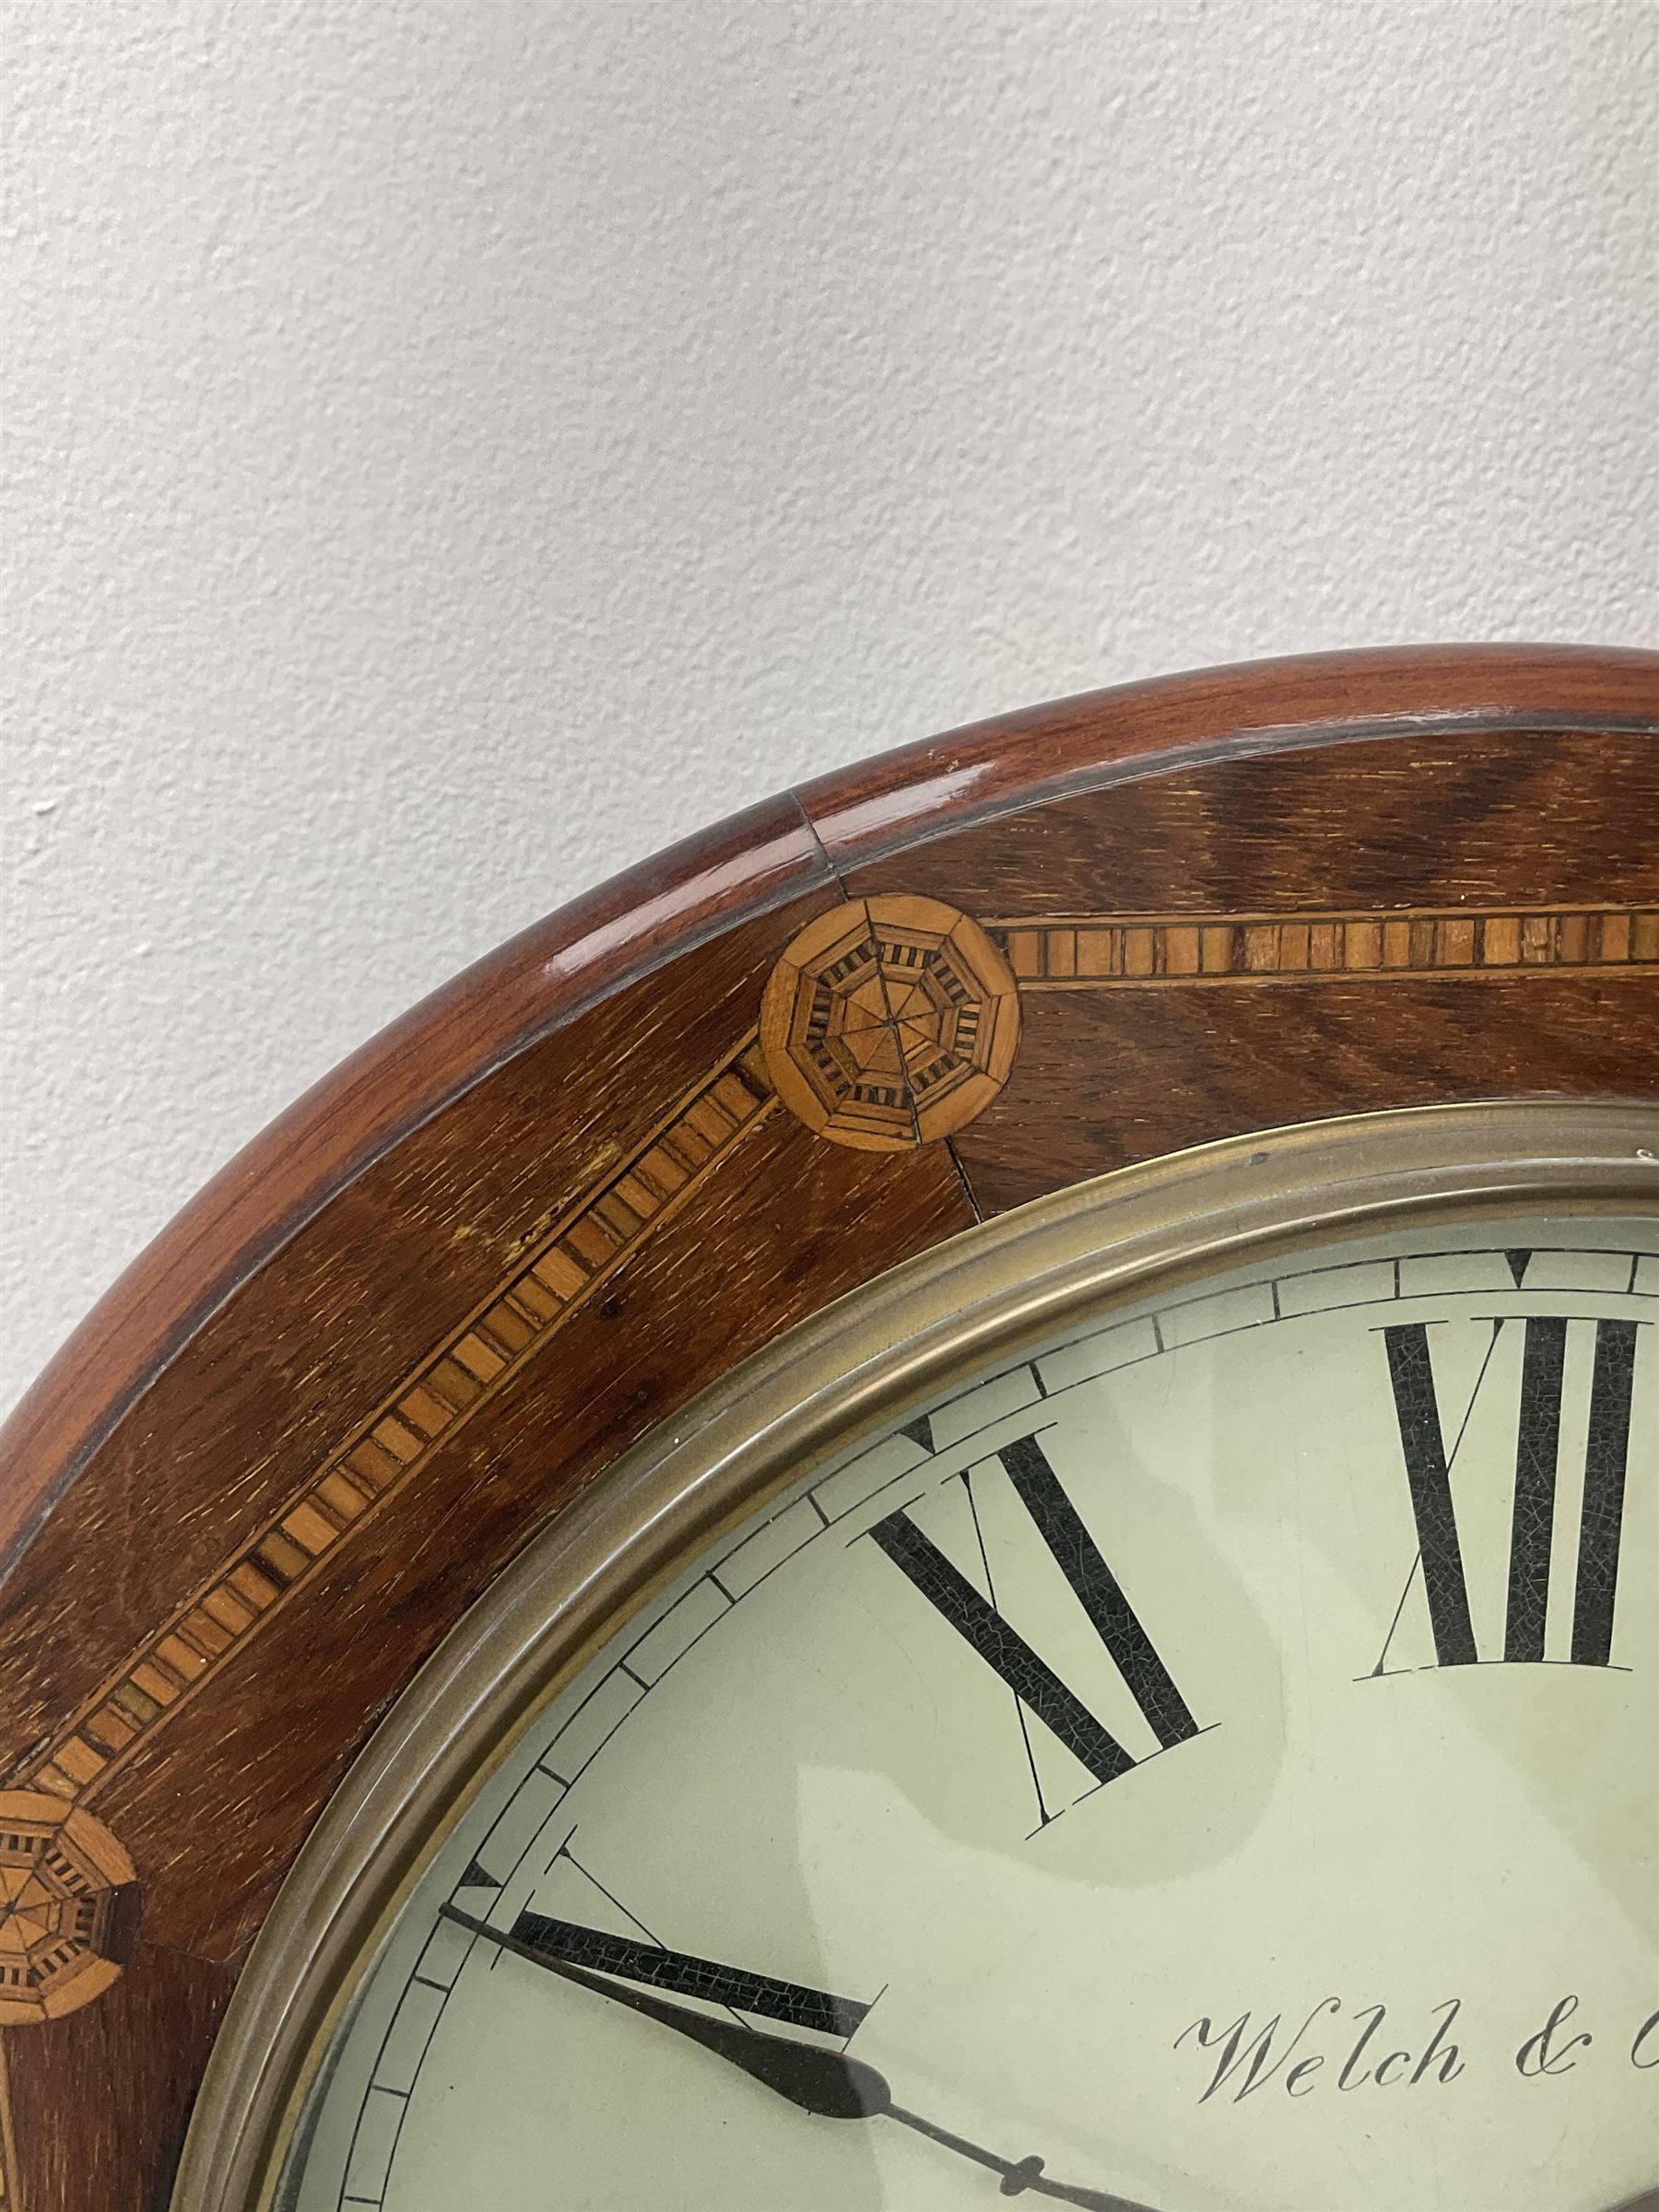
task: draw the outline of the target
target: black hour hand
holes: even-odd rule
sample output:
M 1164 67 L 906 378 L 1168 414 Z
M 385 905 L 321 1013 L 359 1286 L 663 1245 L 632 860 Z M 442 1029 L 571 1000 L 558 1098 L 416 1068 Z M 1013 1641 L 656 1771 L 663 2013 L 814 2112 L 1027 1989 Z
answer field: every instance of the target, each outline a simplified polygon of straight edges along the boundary
M 512 1935 L 536 1957 L 714 2004 L 739 2012 L 845 2039 L 855 2033 L 870 2008 L 861 2002 L 805 1985 L 525 1910 L 517 1916 Z
M 876 2068 L 836 2052 L 737 2025 L 606 1977 L 623 1976 L 804 2025 L 849 2035 L 868 2008 L 847 1999 L 535 1914 L 522 1912 L 510 1935 L 445 1903 L 442 1915 L 490 1942 L 688 2037 L 809 2113 L 831 2119 L 865 2119 L 888 2111 L 892 2101 L 888 2084 Z M 847 2014 L 854 2016 L 847 2026 L 833 2024 Z

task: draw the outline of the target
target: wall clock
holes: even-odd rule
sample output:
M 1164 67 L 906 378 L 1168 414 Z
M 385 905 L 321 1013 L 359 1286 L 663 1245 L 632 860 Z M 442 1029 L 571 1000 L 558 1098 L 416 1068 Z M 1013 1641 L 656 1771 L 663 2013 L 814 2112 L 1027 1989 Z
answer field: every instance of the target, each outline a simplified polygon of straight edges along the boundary
M 0 2203 L 10 2212 L 969 2212 L 1002 2198 L 1171 2212 L 1616 2212 L 1659 2190 L 1659 655 L 1462 648 L 1264 664 L 1092 695 L 912 747 L 758 808 L 551 918 L 420 1007 L 295 1108 L 196 1201 L 82 1327 L 5 1431 L 0 1794 Z

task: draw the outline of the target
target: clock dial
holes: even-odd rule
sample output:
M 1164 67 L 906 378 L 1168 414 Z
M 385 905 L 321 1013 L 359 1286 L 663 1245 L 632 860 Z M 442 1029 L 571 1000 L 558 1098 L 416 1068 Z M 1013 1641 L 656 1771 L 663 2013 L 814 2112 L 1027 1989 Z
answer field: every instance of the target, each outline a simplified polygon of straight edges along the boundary
M 406 1895 L 327 2049 L 276 2192 L 288 2212 L 969 2212 L 1009 2196 L 1174 2212 L 1606 2212 L 1659 2183 L 1659 1236 L 1651 1221 L 1562 1217 L 1328 1246 L 1074 1321 L 1034 1353 L 991 1362 L 872 1439 L 865 1433 L 715 1546 L 621 1630 L 512 1747 Z

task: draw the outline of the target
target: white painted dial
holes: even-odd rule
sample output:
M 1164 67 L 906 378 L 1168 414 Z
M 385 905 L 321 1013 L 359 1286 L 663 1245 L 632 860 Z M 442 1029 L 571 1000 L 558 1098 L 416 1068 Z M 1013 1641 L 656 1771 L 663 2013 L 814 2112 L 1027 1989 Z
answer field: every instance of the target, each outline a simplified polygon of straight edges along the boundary
M 1606 2212 L 1659 2183 L 1659 1238 L 1652 1222 L 1565 1218 L 1328 1248 L 1090 1320 L 1030 1359 L 992 1370 L 813 1475 L 634 1619 L 518 1743 L 424 1870 L 338 2029 L 276 2198 L 296 2212 L 988 2212 L 1002 2197 L 1196 2212 Z

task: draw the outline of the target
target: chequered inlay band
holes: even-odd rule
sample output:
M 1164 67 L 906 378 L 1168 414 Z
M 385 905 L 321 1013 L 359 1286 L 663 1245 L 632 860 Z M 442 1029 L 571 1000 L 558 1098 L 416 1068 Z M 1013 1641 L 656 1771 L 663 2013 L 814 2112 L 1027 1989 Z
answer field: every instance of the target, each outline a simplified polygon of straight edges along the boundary
M 1659 908 L 1603 905 L 1580 907 L 1348 911 L 1316 914 L 1070 915 L 995 919 L 982 925 L 1005 954 L 1022 991 L 1151 984 L 1256 984 L 1346 977 L 1357 980 L 1496 975 L 1551 969 L 1617 973 L 1659 965 Z
M 571 1313 L 677 1208 L 708 1171 L 774 1103 L 751 1031 L 605 1182 L 569 1208 L 517 1264 L 512 1276 L 443 1340 L 351 1437 L 76 1714 L 73 1722 L 24 1771 L 32 1786 L 86 1800 L 270 1617 L 351 1530 L 361 1525 L 530 1359 Z

